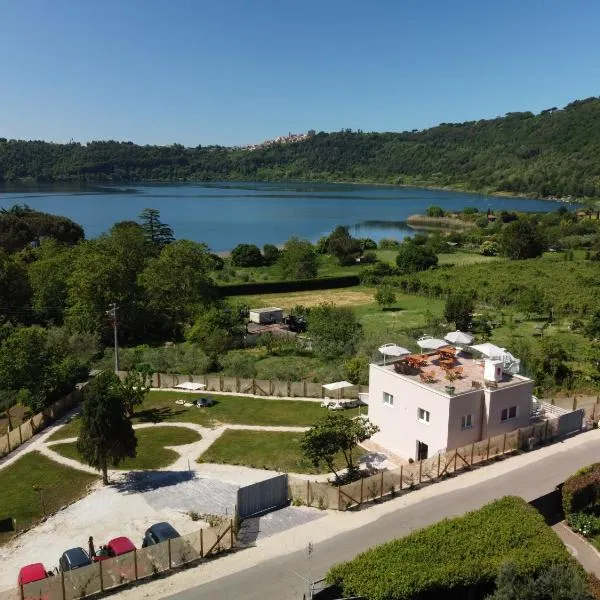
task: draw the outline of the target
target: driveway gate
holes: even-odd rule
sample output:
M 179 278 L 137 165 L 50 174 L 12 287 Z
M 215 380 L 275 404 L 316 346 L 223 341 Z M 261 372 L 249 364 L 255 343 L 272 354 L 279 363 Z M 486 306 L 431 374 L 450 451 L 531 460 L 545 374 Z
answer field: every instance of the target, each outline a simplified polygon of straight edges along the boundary
M 239 517 L 246 518 L 280 508 L 288 504 L 288 481 L 287 474 L 283 474 L 260 482 L 239 488 L 237 494 L 237 510 Z

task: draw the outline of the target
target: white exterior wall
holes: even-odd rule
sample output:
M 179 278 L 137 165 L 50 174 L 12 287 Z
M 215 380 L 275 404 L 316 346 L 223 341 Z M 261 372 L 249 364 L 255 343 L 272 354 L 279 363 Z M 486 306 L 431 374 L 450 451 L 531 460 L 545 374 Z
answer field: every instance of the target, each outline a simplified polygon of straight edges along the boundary
M 369 375 L 369 419 L 381 429 L 373 438 L 374 442 L 405 458 L 416 458 L 416 444 L 418 440 L 428 445 L 428 455 L 430 456 L 447 447 L 450 397 L 428 386 L 403 377 L 379 366 L 371 364 Z M 419 407 L 430 412 L 430 422 L 426 424 L 419 421 L 417 416 Z M 391 407 L 383 403 L 383 392 L 394 395 L 394 403 Z
M 509 386 L 497 389 L 485 389 L 485 400 L 487 415 L 487 428 L 483 433 L 482 438 L 490 437 L 512 431 L 515 429 L 528 426 L 530 422 L 531 401 L 531 397 L 533 389 L 533 381 L 529 379 L 524 378 L 519 382 Z M 502 422 L 501 417 L 502 410 L 512 406 L 517 406 L 517 418 Z M 516 378 L 519 376 L 512 376 Z
M 283 317 L 283 310 L 278 308 L 274 308 L 270 310 L 249 310 L 249 320 L 254 323 L 260 324 L 269 323 L 278 323 L 282 321 Z
M 451 398 L 448 425 L 448 434 L 447 449 L 453 449 L 458 448 L 478 441 L 482 439 L 482 431 L 486 428 L 485 419 L 485 410 L 484 393 L 483 389 L 477 389 Z M 462 417 L 471 414 L 472 426 L 470 429 L 462 429 Z

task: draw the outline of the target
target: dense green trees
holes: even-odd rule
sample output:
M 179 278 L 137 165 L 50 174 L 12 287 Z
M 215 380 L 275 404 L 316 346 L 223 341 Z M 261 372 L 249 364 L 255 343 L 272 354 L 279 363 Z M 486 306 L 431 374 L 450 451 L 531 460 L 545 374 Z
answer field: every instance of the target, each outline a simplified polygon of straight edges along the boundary
M 61 243 L 72 245 L 76 244 L 83 239 L 84 235 L 82 227 L 68 218 L 36 211 L 25 205 L 16 205 L 9 209 L 0 209 L 0 247 L 11 253 L 31 245 L 39 245 L 43 239 L 51 238 Z
M 396 263 L 400 274 L 408 274 L 426 270 L 438 264 L 438 259 L 435 253 L 427 246 L 418 244 L 410 240 L 404 240 L 398 248 L 398 253 L 396 259 Z
M 501 246 L 503 254 L 512 259 L 519 259 L 519 260 L 537 257 L 541 255 L 545 249 L 545 243 L 544 238 L 538 227 L 537 223 L 533 219 L 521 218 L 511 222 L 503 229 L 501 237 Z
M 362 333 L 362 328 L 351 308 L 347 307 L 339 307 L 329 303 L 324 303 L 309 310 L 308 323 L 308 335 L 311 339 L 313 351 L 324 359 L 333 359 L 350 356 L 354 354 Z
M 474 301 L 472 296 L 464 292 L 452 292 L 447 297 L 444 310 L 444 317 L 448 323 L 454 323 L 457 330 L 465 331 L 469 331 L 471 327 L 471 321 L 474 308 Z
M 260 250 L 255 244 L 238 244 L 231 252 L 231 261 L 233 265 L 241 267 L 257 267 L 263 265 L 264 260 Z
M 12 140 L 0 141 L 0 180 L 13 181 L 30 178 L 40 181 L 64 181 L 215 180 L 234 179 L 241 180 L 322 179 L 450 186 L 547 196 L 600 196 L 600 137 L 597 126 L 600 109 L 600 98 L 572 102 L 561 110 L 543 111 L 537 115 L 528 112 L 510 113 L 503 117 L 455 124 L 445 123 L 425 130 L 399 133 L 365 133 L 346 130 L 329 134 L 320 132 L 300 143 L 271 145 L 252 150 L 217 147 L 139 146 L 128 142 L 96 141 L 85 144 L 54 144 L 37 141 L 27 142 Z
M 278 262 L 284 276 L 290 279 L 310 279 L 317 276 L 318 266 L 318 262 L 316 250 L 310 242 L 293 237 L 285 243 L 284 247 Z
M 341 265 L 347 265 L 354 264 L 356 260 L 362 253 L 362 249 L 360 241 L 352 237 L 346 227 L 339 226 L 327 237 L 326 252 L 336 257 Z
M 64 345 L 55 344 L 55 337 L 51 337 L 48 331 L 38 326 L 14 328 L 0 344 L 0 376 L 1 388 L 16 401 L 17 398 L 36 412 L 47 406 L 72 390 L 75 383 L 86 379 L 88 371 L 85 360 Z

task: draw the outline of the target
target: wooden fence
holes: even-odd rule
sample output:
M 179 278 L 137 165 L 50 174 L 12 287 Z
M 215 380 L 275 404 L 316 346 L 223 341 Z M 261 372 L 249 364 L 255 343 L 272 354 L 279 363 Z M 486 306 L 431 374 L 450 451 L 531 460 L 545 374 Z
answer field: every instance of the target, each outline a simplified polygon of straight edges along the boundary
M 50 600 L 72 600 L 114 590 L 137 581 L 164 573 L 207 557 L 211 557 L 234 547 L 234 529 L 232 520 L 219 526 L 202 529 L 181 537 L 134 551 L 127 554 L 105 560 L 71 571 L 0 593 L 0 600 L 15 600 L 39 598 Z
M 329 392 L 322 387 L 323 383 L 318 383 L 306 381 L 291 381 L 256 379 L 209 375 L 190 375 L 157 373 L 153 375 L 151 385 L 155 388 L 172 388 L 182 383 L 187 382 L 202 383 L 205 387 L 205 391 L 251 394 L 258 396 L 320 398 L 328 396 L 334 399 L 357 399 L 359 392 L 368 392 L 368 386 L 355 386 L 351 388 L 345 388 L 339 391 Z M 124 377 L 127 372 L 122 370 L 118 375 Z
M 423 483 L 438 481 L 450 475 L 471 469 L 490 460 L 514 453 L 524 449 L 528 449 L 547 441 L 553 441 L 559 438 L 559 418 L 554 418 L 504 434 L 496 436 L 453 450 L 435 455 L 426 459 L 402 466 L 398 469 L 383 471 L 348 484 L 337 486 L 328 483 L 311 481 L 289 476 L 289 491 L 293 502 L 324 509 L 345 510 L 384 497 L 411 490 Z
M 13 429 L 6 434 L 0 437 L 0 458 L 5 456 L 30 439 L 37 433 L 41 431 L 50 424 L 65 414 L 82 400 L 83 396 L 83 390 L 87 384 L 78 384 L 78 388 L 66 396 L 62 398 Z

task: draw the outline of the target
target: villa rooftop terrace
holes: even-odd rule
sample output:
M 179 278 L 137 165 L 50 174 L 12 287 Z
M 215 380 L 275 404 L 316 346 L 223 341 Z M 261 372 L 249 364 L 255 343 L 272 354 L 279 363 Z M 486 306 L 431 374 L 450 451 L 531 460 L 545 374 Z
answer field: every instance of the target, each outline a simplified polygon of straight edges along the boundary
M 422 354 L 412 354 L 385 365 L 378 365 L 378 367 L 395 373 L 401 377 L 432 388 L 443 393 L 449 393 L 448 388 L 454 388 L 453 395 L 461 394 L 486 387 L 496 389 L 517 385 L 530 380 L 524 376 L 504 373 L 501 380 L 497 382 L 484 382 L 484 367 L 485 361 L 465 352 L 455 352 L 454 348 L 449 347 Z

